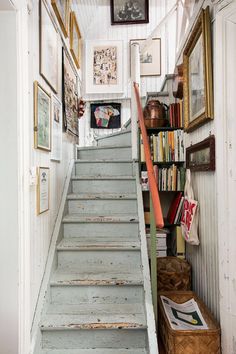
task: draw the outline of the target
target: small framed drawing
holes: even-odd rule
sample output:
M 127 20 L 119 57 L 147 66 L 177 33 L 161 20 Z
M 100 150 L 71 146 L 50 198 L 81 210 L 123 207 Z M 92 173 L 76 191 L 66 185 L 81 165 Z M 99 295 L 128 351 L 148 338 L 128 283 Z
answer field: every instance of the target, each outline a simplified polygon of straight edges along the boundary
M 91 103 L 91 128 L 102 129 L 113 129 L 120 128 L 121 126 L 121 103 Z
M 160 76 L 161 74 L 161 39 L 159 38 L 153 38 L 152 40 L 145 50 L 141 53 L 140 58 L 140 72 L 141 76 Z M 134 39 L 130 40 L 130 48 L 133 43 L 137 43 L 140 45 L 146 40 L 144 39 L 138 39 L 132 40 Z
M 70 0 L 51 0 L 51 3 L 57 18 L 63 33 L 65 37 L 68 37 L 69 20 L 70 6 Z
M 45 90 L 42 87 L 36 80 L 34 83 L 34 147 L 40 149 L 50 151 L 51 149 L 51 97 L 49 93 Z
M 213 94 L 212 71 L 211 35 L 211 31 L 210 27 L 211 25 L 209 11 L 209 6 L 204 11 L 203 9 L 194 27 L 186 46 L 185 46 L 183 55 L 184 93 L 184 106 L 185 130 L 189 132 L 195 129 L 209 120 L 213 118 Z
M 56 94 L 58 91 L 58 65 L 59 67 L 58 58 L 59 53 L 58 50 L 59 45 L 58 42 L 58 33 L 56 29 L 52 18 L 49 12 L 46 4 L 44 0 L 41 0 L 40 3 L 40 73 L 45 80 L 51 87 Z
M 147 0 L 137 0 L 133 1 L 133 0 L 129 1 L 123 0 L 110 0 L 111 16 L 111 24 L 114 25 L 129 24 L 133 24 L 148 23 L 149 21 L 149 1 Z
M 37 195 L 37 213 L 38 215 L 43 213 L 49 210 L 49 206 L 50 188 L 50 171 L 48 167 L 38 167 L 38 176 Z
M 70 49 L 77 68 L 80 68 L 81 54 L 81 35 L 78 24 L 76 18 L 76 17 L 74 12 L 71 12 L 70 19 Z
M 51 103 L 52 109 L 52 143 L 51 156 L 51 160 L 57 161 L 60 162 L 62 157 L 62 104 L 60 100 L 54 95 L 52 95 L 52 105 Z
M 186 167 L 193 171 L 214 171 L 215 169 L 215 139 L 214 134 L 206 139 L 196 144 L 192 145 L 186 149 Z
M 86 93 L 97 93 L 95 94 L 104 93 L 123 93 L 123 41 L 98 41 L 100 40 L 94 41 L 88 40 L 86 43 Z

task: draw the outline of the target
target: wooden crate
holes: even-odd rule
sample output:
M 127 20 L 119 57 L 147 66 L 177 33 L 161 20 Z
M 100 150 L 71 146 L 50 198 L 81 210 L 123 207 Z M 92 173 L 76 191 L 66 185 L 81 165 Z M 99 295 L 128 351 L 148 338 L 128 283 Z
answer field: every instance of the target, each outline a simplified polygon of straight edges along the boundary
M 170 291 L 166 292 L 160 292 L 158 295 L 158 325 L 159 333 L 161 337 L 167 354 L 221 354 L 220 339 L 220 329 L 218 325 L 203 302 L 199 299 L 195 293 L 191 291 Z M 200 310 L 209 328 L 206 330 L 175 330 L 171 328 L 163 307 L 160 297 L 161 294 L 178 303 L 182 303 L 194 298 L 197 302 Z

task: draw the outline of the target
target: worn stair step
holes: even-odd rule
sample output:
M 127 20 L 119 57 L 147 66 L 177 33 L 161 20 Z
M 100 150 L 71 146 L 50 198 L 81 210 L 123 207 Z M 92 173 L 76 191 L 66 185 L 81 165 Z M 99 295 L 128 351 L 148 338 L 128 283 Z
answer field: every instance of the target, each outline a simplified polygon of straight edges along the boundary
M 135 194 L 110 194 L 106 193 L 102 194 L 96 193 L 98 194 L 69 194 L 67 198 L 68 202 L 68 210 L 69 214 L 73 214 L 77 213 L 84 214 L 94 214 L 103 213 L 107 215 L 115 214 L 116 213 L 121 214 L 125 214 L 130 213 L 137 214 L 137 198 Z
M 93 348 L 91 349 L 62 349 L 64 350 L 58 349 L 45 349 L 39 354 L 147 354 L 147 353 L 146 349 L 142 348 L 115 348 L 117 349 L 104 348 L 96 349 L 98 348 Z
M 133 174 L 133 165 L 131 160 L 119 160 L 121 161 L 115 160 L 108 160 L 104 159 L 102 160 L 76 160 L 75 163 L 75 175 L 78 176 L 132 176 Z
M 126 145 L 122 146 L 113 145 L 111 146 L 97 146 L 78 148 L 77 151 L 77 155 L 78 159 L 114 159 L 119 160 L 128 159 L 132 160 L 132 152 L 131 147 L 130 145 Z
M 102 177 L 92 177 L 85 176 L 81 177 L 72 177 L 72 192 L 75 193 L 136 193 L 136 184 L 135 177 L 131 176 L 122 176 L 116 177 L 118 176 Z
M 111 237 L 109 239 L 108 235 L 107 237 L 93 237 L 95 238 L 86 237 L 63 238 L 57 246 L 57 250 L 93 250 L 105 250 L 103 249 L 112 250 L 121 250 L 119 249 L 128 250 L 140 250 L 140 241 L 121 240 L 117 240 Z
M 131 145 L 131 134 L 130 130 L 125 130 L 127 131 L 122 131 L 110 134 L 103 137 L 96 138 L 98 146 L 117 145 L 115 146 Z

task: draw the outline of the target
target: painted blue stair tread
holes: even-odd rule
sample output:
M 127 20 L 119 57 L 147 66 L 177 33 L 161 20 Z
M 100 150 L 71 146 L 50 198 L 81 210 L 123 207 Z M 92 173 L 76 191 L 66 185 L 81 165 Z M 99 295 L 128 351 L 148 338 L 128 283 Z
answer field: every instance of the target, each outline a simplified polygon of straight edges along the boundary
M 70 179 L 75 180 L 118 180 L 116 181 L 123 180 L 133 180 L 135 183 L 135 177 L 133 176 L 113 176 L 115 175 L 108 176 L 110 175 L 102 176 L 75 176 L 75 175 Z
M 117 164 L 123 163 L 127 163 L 132 164 L 132 160 L 130 159 L 119 160 L 115 159 L 87 159 L 89 160 L 82 159 L 79 159 L 75 160 L 75 162 L 76 164 L 80 163 L 84 164 L 91 163 L 89 164 L 100 163 L 119 163 Z
M 95 151 L 99 150 L 108 149 L 112 149 L 131 148 L 131 145 L 125 145 L 121 146 L 113 145 L 109 145 L 105 146 L 93 146 L 81 147 L 77 148 L 77 151 L 82 151 L 95 150 Z
M 85 237 L 80 237 L 74 238 L 76 237 L 72 238 L 63 238 L 60 242 L 57 247 L 58 250 L 116 250 L 140 250 L 140 242 L 138 241 L 131 241 L 121 240 L 123 241 L 114 240 L 114 238 L 104 237 L 91 238 Z
M 91 349 L 45 349 L 39 354 L 148 354 L 148 353 L 145 349 L 141 348 L 123 348 L 119 349 L 117 348 L 113 349 L 105 348 L 95 348 Z
M 99 193 L 85 194 L 81 193 L 77 194 L 75 193 L 71 193 L 73 194 L 68 194 L 67 199 L 70 200 L 135 200 L 137 199 L 137 195 L 136 194 L 132 194 L 112 193 Z
M 138 219 L 137 215 L 120 215 L 118 214 L 106 216 L 104 215 L 99 215 L 83 214 L 84 215 L 78 214 L 72 214 L 64 217 L 63 220 L 64 223 L 82 222 L 97 223 L 97 222 L 104 223 L 138 223 Z

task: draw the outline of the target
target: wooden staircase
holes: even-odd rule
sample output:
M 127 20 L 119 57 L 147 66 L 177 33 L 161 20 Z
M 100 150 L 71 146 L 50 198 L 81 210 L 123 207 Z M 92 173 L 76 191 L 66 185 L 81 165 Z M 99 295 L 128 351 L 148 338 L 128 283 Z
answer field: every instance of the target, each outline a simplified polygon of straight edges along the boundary
M 143 263 L 143 259 L 147 259 L 146 246 L 141 250 L 141 233 L 144 223 L 140 223 L 140 208 L 138 204 L 137 181 L 137 167 L 131 159 L 131 133 L 127 131 L 98 139 L 98 147 L 78 148 L 78 158 L 75 162 L 62 221 L 49 282 L 39 327 L 39 345 L 35 350 L 35 354 L 155 354 L 157 350 L 150 292 L 150 288 L 145 289 L 145 283 L 149 282 L 149 275 L 146 267 Z

